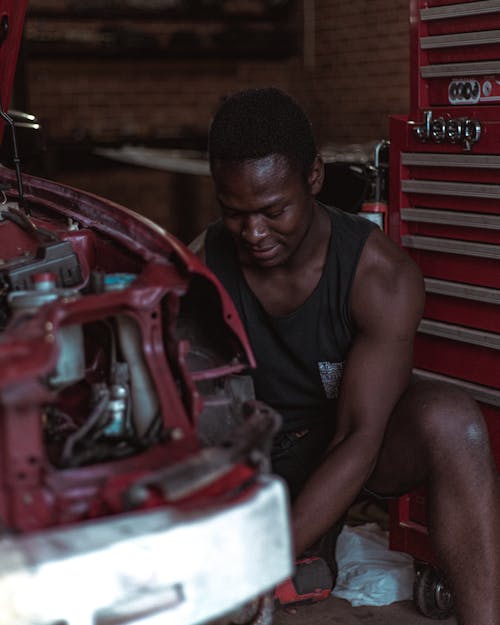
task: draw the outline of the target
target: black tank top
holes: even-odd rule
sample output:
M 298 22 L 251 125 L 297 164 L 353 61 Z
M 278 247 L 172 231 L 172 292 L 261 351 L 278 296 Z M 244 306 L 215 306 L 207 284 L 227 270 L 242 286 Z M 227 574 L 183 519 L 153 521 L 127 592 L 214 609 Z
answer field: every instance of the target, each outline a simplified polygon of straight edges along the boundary
M 249 287 L 239 265 L 233 240 L 220 220 L 208 228 L 205 243 L 206 263 L 223 284 L 234 302 L 244 325 L 257 362 L 257 369 L 251 372 L 254 381 L 256 396 L 283 415 L 283 431 L 297 430 L 313 426 L 321 420 L 335 418 L 337 397 L 345 360 L 353 334 L 350 316 L 350 291 L 360 255 L 367 238 L 375 226 L 363 217 L 346 213 L 332 207 L 325 207 L 331 219 L 331 233 L 326 263 L 321 277 L 314 291 L 298 309 L 285 316 L 272 316 L 267 313 Z

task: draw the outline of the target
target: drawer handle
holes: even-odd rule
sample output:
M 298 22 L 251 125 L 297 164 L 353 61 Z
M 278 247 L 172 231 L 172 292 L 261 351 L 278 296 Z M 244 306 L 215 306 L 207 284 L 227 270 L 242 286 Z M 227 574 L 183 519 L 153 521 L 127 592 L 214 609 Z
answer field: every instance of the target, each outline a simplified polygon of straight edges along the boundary
M 95 619 L 96 625 L 115 625 L 122 622 L 130 624 L 144 622 L 144 618 L 162 615 L 168 621 L 167 613 L 172 609 L 185 601 L 184 592 L 181 583 L 159 588 L 143 588 L 140 592 L 132 593 L 127 597 L 106 609 L 101 609 L 94 615 Z
M 431 278 L 424 278 L 426 292 L 442 295 L 467 299 L 480 302 L 496 304 L 500 304 L 500 290 L 496 289 L 442 280 Z
M 404 192 L 408 192 L 437 195 L 448 195 L 458 197 L 469 197 L 483 199 L 500 199 L 500 185 L 489 184 L 467 183 L 448 182 L 424 180 L 402 180 L 401 187 Z
M 427 319 L 422 319 L 418 328 L 419 333 L 427 334 L 461 342 L 471 344 L 496 350 L 500 350 L 500 334 L 467 328 L 462 326 L 455 325 Z
M 446 48 L 460 46 L 483 45 L 500 43 L 500 30 L 489 30 L 487 31 L 480 31 L 454 34 L 442 35 L 423 37 L 420 39 L 421 49 L 425 50 Z
M 500 73 L 500 61 L 493 61 L 468 62 L 460 63 L 449 63 L 421 66 L 421 78 L 431 78 L 452 77 L 461 76 L 495 74 Z
M 449 18 L 453 18 L 486 14 L 500 11 L 500 0 L 481 0 L 483 1 L 459 3 L 448 6 L 424 8 L 420 10 L 420 14 L 422 21 L 426 21 Z
M 401 217 L 403 221 L 450 225 L 455 226 L 462 226 L 495 230 L 500 230 L 500 215 L 472 213 L 467 212 L 431 209 L 420 208 L 405 208 L 401 209 Z
M 401 161 L 403 165 L 412 166 L 427 166 L 432 167 L 436 166 L 443 167 L 476 168 L 483 169 L 500 169 L 500 156 L 496 155 L 489 155 L 451 154 L 429 153 L 413 153 L 407 152 L 401 154 Z
M 415 235 L 403 235 L 401 239 L 403 246 L 408 248 L 462 255 L 490 259 L 500 259 L 500 246 L 495 245 L 450 239 L 445 239 Z

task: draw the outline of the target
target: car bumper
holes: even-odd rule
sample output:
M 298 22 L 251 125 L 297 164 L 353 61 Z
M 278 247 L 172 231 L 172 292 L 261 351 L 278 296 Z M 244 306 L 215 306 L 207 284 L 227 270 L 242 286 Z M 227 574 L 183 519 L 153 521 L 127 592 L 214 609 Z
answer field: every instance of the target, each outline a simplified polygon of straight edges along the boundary
M 0 602 L 3 625 L 49 625 L 61 621 L 71 625 L 118 625 L 122 623 L 146 625 L 196 625 L 225 614 L 272 588 L 291 574 L 293 561 L 289 526 L 287 497 L 283 482 L 272 476 L 260 476 L 251 496 L 232 504 L 187 513 L 163 509 L 134 513 L 59 529 L 53 529 L 30 535 L 3 538 L 0 542 Z

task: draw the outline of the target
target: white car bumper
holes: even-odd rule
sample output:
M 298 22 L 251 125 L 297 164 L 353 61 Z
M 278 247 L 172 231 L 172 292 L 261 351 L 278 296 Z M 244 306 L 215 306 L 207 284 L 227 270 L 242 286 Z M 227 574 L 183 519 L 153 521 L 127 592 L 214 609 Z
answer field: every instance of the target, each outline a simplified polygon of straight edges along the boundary
M 293 565 L 286 492 L 282 482 L 273 476 L 260 476 L 257 482 L 258 487 L 248 499 L 227 506 L 186 513 L 163 509 L 128 514 L 117 517 L 0 540 L 0 612 L 2 625 L 53 625 L 58 622 L 74 625 L 197 625 L 229 612 L 270 589 L 291 574 Z

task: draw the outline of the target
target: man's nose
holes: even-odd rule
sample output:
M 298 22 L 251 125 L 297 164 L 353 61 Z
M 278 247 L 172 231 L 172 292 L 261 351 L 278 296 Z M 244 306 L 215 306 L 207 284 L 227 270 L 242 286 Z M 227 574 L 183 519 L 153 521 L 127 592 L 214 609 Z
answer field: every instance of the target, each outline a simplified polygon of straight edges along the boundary
M 261 215 L 248 215 L 243 224 L 241 235 L 248 244 L 253 245 L 258 244 L 267 234 L 267 230 Z

